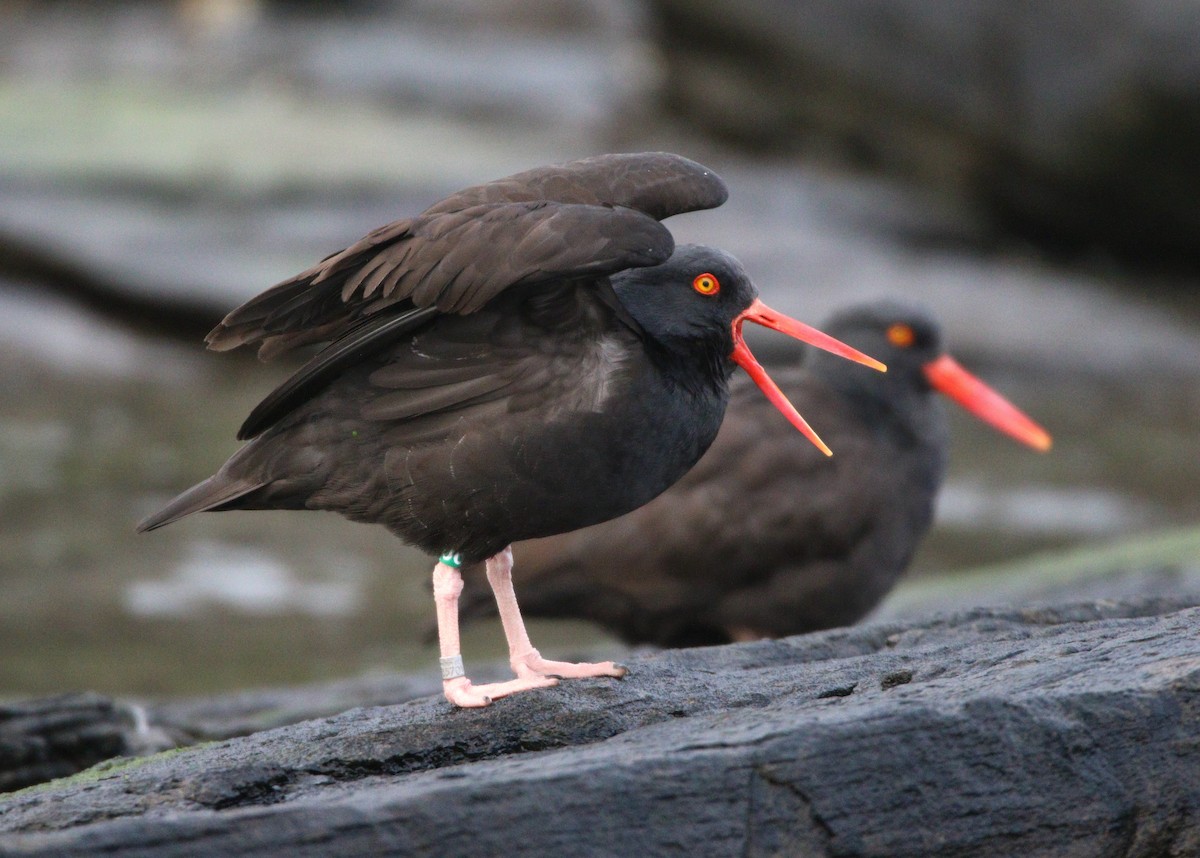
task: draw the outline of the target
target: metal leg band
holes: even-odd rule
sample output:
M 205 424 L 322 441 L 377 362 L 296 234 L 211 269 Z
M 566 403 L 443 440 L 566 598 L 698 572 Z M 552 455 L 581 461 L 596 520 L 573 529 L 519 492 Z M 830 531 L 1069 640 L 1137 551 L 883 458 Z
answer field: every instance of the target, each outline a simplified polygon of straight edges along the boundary
M 461 655 L 453 655 L 455 656 L 441 657 L 439 661 L 443 680 L 449 680 L 465 676 L 465 672 L 463 662 Z

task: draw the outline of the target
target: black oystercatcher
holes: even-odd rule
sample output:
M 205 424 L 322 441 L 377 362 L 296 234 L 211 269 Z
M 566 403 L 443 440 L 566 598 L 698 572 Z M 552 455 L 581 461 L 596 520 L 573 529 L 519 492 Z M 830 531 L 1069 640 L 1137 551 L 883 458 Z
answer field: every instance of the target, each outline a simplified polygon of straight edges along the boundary
M 627 516 L 590 528 L 517 546 L 518 582 L 527 616 L 591 618 L 628 641 L 673 646 L 714 644 L 740 639 L 781 636 L 852 623 L 871 611 L 903 573 L 931 521 L 934 499 L 943 477 L 947 438 L 938 390 L 1004 432 L 1040 451 L 1050 447 L 1050 436 L 943 353 L 938 326 L 927 311 L 887 301 L 845 311 L 827 322 L 827 332 L 885 361 L 889 370 L 884 376 L 814 352 L 799 367 L 773 372 L 786 394 L 803 409 L 820 415 L 819 429 L 838 455 L 828 460 L 768 419 L 760 400 L 739 375 L 731 381 L 731 405 L 718 437 L 702 460 L 667 493 Z M 473 586 L 464 594 L 463 613 L 466 617 L 488 609 Z
M 446 698 L 460 706 L 482 706 L 512 692 L 554 684 L 559 677 L 624 675 L 619 665 L 548 662 L 530 644 L 512 591 L 510 542 L 569 531 L 626 513 L 661 493 L 696 463 L 717 433 L 728 401 L 727 379 L 742 365 L 797 427 L 808 429 L 752 357 L 741 339 L 742 322 L 751 320 L 876 367 L 873 360 L 765 307 L 739 262 L 717 249 L 676 245 L 660 218 L 719 205 L 728 196 L 722 180 L 701 165 L 672 154 L 608 155 L 534 170 L 461 191 L 415 217 L 390 224 L 232 311 L 207 339 L 217 351 L 255 343 L 264 358 L 305 343 L 332 342 L 253 410 L 238 435 L 251 440 L 211 476 L 138 525 L 146 531 L 203 509 L 316 509 L 337 511 L 353 520 L 380 523 L 413 545 L 439 556 L 433 575 Z M 464 674 L 459 647 L 457 606 L 462 584 L 460 564 L 485 562 L 518 679 L 474 688 Z

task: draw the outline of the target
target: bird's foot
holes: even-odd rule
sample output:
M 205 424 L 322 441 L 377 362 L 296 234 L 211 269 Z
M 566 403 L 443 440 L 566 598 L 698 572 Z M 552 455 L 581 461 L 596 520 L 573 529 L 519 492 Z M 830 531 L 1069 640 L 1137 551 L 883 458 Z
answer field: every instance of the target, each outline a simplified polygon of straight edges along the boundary
M 477 708 L 490 705 L 492 701 L 521 691 L 554 686 L 559 682 L 554 676 L 533 675 L 503 682 L 475 685 L 465 676 L 443 681 L 444 695 L 449 702 L 461 708 Z
M 624 666 L 611 661 L 596 663 L 576 663 L 548 660 L 543 658 L 535 648 L 521 655 L 512 657 L 510 663 L 515 673 L 521 678 L 546 677 L 574 678 L 605 677 L 623 678 L 629 670 Z

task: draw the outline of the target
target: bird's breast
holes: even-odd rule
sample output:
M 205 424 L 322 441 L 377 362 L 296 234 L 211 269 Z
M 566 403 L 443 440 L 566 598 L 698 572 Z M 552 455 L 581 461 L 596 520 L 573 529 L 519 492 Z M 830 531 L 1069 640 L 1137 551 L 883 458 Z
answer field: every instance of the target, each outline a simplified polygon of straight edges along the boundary
M 481 421 L 464 421 L 457 436 L 445 443 L 416 448 L 388 450 L 385 469 L 397 499 L 393 506 L 442 543 L 468 555 L 484 556 L 514 541 L 565 532 L 617 517 L 646 503 L 671 486 L 699 459 L 717 433 L 726 403 L 720 396 L 700 396 L 665 385 L 646 365 L 600 349 L 595 364 L 577 390 L 555 403 L 542 402 L 544 407 Z
M 570 366 L 564 368 L 562 375 L 571 377 L 569 382 L 561 387 L 559 395 L 542 403 L 541 408 L 543 417 L 548 420 L 560 420 L 569 422 L 581 414 L 603 413 L 612 406 L 619 405 L 620 398 L 626 395 L 632 383 L 635 357 L 628 343 L 614 335 L 607 335 L 600 338 L 579 356 L 571 360 Z

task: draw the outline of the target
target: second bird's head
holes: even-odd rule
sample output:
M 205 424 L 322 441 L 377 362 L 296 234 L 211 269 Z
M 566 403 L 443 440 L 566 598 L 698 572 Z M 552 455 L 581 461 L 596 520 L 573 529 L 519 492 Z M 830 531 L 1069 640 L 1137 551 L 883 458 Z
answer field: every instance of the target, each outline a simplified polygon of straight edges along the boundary
M 995 390 L 966 370 L 944 348 L 940 327 L 929 309 L 907 302 L 884 300 L 843 309 L 823 323 L 835 336 L 887 361 L 888 375 L 880 377 L 815 351 L 804 360 L 813 372 L 861 408 L 877 415 L 890 412 L 900 414 L 913 407 L 914 400 L 929 400 L 935 392 L 944 395 L 981 420 L 1027 446 L 1042 452 L 1050 449 L 1053 440 L 1045 430 Z

